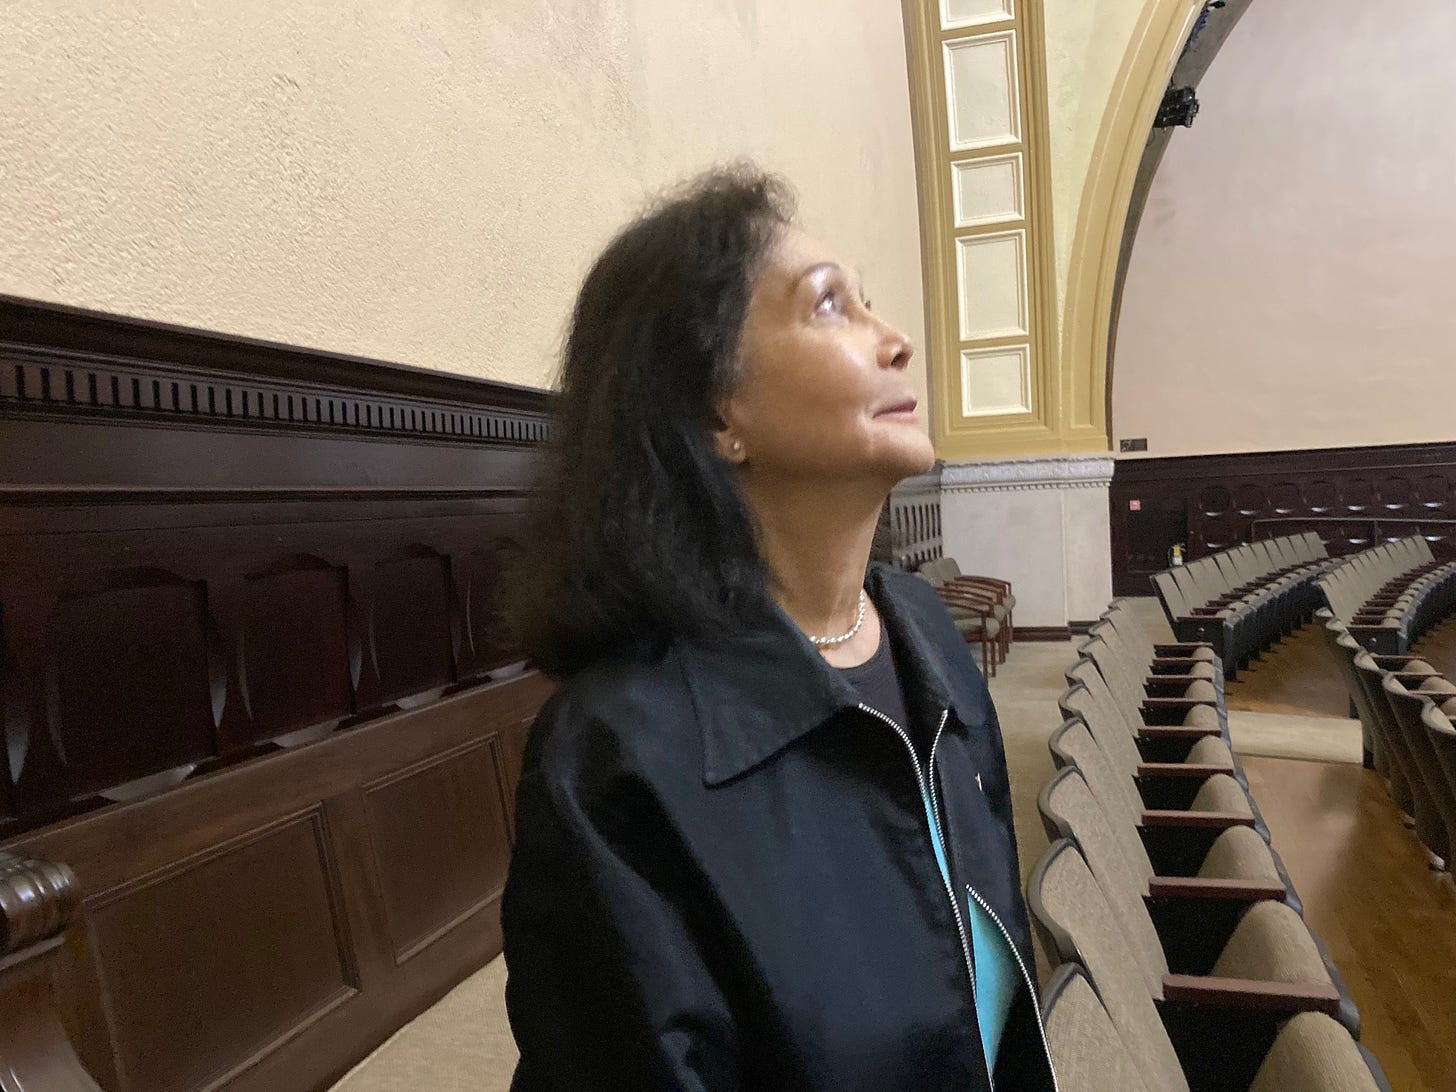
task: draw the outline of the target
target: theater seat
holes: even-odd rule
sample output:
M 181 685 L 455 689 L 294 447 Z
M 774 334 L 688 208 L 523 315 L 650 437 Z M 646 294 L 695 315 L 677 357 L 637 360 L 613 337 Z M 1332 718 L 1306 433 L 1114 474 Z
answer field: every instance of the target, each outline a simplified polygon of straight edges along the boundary
M 1160 999 L 1149 994 L 1141 966 L 1117 914 L 1072 841 L 1062 840 L 1053 845 L 1035 868 L 1027 889 L 1033 923 L 1053 960 L 1080 965 L 1125 1049 L 1103 1045 L 1081 1064 L 1070 1060 L 1068 1073 L 1087 1084 L 1068 1083 L 1063 1092 L 1099 1092 L 1124 1086 L 1106 1081 L 1132 1063 L 1140 1086 L 1159 1092 L 1252 1089 L 1280 1039 L 1297 1015 L 1333 1012 L 1336 991 L 1315 983 L 1291 984 L 1223 980 L 1201 976 L 1166 976 Z M 1307 1076 L 1296 1068 L 1307 1063 L 1309 1031 L 1295 1030 L 1296 1039 L 1277 1054 L 1262 1089 L 1277 1087 L 1269 1081 L 1284 1080 L 1283 1088 L 1371 1092 L 1388 1087 L 1347 1034 L 1348 1046 L 1331 1047 L 1322 1067 Z M 1084 1008 L 1074 1019 L 1050 1021 L 1058 1030 L 1052 1049 L 1055 1063 L 1090 1029 L 1106 1026 Z M 1067 993 L 1067 982 L 1055 980 L 1044 1003 L 1047 1017 L 1062 1003 L 1086 1005 L 1086 993 Z M 1313 1046 L 1325 1043 L 1324 1034 L 1315 1032 Z M 1093 1065 L 1107 1068 L 1088 1074 Z
M 1061 1092 L 1154 1092 L 1143 1078 L 1133 1052 L 1143 1045 L 1135 1036 L 1129 1044 L 1114 1023 L 1083 967 L 1069 963 L 1057 968 L 1044 991 L 1043 1008 L 1048 1041 Z M 1301 1013 L 1283 1024 L 1256 1071 L 1248 1092 L 1377 1092 L 1385 1087 L 1359 1049 L 1336 1023 L 1317 1013 Z M 1181 1082 L 1167 1087 L 1203 1091 L 1180 1072 Z
M 1054 974 L 1043 994 L 1044 1022 L 1051 1056 L 1061 1092 L 1153 1092 L 1144 1082 L 1136 1064 L 1081 967 L 1075 964 L 1063 964 Z
M 1076 844 L 1122 927 L 1153 996 L 1162 997 L 1165 977 L 1171 973 L 1268 982 L 1315 983 L 1332 986 L 1339 993 L 1339 1015 L 1353 1033 L 1358 1031 L 1358 1013 L 1300 916 L 1282 902 L 1285 889 L 1270 866 L 1261 881 L 1217 883 L 1147 877 L 1144 858 L 1139 861 L 1127 843 L 1114 835 L 1110 818 L 1090 805 L 1091 793 L 1073 777 L 1062 778 L 1047 800 L 1048 811 L 1069 813 Z
M 1371 1069 L 1372 1062 L 1335 1022 L 1318 1014 L 1306 1013 L 1295 1016 L 1281 1029 L 1250 1087 L 1250 1092 L 1367 1092 L 1381 1087 Z

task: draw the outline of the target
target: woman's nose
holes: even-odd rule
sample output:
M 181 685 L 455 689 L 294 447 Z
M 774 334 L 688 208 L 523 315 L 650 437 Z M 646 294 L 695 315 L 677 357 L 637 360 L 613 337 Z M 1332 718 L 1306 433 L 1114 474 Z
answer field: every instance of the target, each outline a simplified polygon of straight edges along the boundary
M 894 327 L 888 327 L 880 342 L 878 358 L 879 366 L 902 370 L 907 367 L 914 353 L 914 347 L 908 336 Z

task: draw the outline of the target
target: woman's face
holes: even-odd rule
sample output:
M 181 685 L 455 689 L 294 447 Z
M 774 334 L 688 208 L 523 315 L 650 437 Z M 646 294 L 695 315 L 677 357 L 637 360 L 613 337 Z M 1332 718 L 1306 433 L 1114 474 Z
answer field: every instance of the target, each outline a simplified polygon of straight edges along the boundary
M 872 481 L 886 485 L 929 469 L 935 457 L 905 371 L 914 350 L 907 336 L 872 312 L 857 273 L 820 242 L 796 227 L 785 227 L 765 260 L 752 293 L 740 342 L 740 378 L 722 413 L 723 427 L 716 436 L 721 454 L 756 476 Z

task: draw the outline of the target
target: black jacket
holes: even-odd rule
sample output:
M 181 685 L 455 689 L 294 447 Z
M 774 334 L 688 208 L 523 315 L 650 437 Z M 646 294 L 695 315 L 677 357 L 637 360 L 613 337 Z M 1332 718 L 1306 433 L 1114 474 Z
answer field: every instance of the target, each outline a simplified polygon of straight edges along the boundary
M 662 656 L 601 662 L 573 677 L 544 708 L 531 734 L 518 795 L 518 839 L 502 906 L 510 1021 L 522 1054 L 514 1090 L 972 1090 L 989 1088 L 962 939 L 968 884 L 1000 919 L 1023 965 L 1024 983 L 1002 1040 L 995 1079 L 997 1089 L 1033 1092 L 1054 1088 L 1029 982 L 1034 963 L 1019 876 L 1002 739 L 985 683 L 934 590 L 914 577 L 875 565 L 865 583 L 889 628 L 913 721 L 905 735 L 860 706 L 858 697 L 785 617 L 714 647 L 676 641 Z M 954 908 L 934 855 L 920 784 L 941 724 L 932 775 L 959 906 Z

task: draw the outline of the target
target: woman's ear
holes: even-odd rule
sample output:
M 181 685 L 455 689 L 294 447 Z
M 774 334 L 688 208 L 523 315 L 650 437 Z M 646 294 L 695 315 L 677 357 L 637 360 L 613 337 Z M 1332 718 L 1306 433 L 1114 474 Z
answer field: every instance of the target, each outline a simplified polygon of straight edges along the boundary
M 712 439 L 718 456 L 733 465 L 741 465 L 746 459 L 745 446 L 741 438 L 736 435 L 733 427 L 727 419 L 727 414 L 721 409 L 714 413 L 711 428 Z
M 713 441 L 718 454 L 723 459 L 733 465 L 742 465 L 746 460 L 747 456 L 745 446 L 742 440 L 733 434 L 733 430 L 730 425 L 720 422 L 716 423 L 713 432 Z

